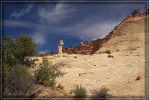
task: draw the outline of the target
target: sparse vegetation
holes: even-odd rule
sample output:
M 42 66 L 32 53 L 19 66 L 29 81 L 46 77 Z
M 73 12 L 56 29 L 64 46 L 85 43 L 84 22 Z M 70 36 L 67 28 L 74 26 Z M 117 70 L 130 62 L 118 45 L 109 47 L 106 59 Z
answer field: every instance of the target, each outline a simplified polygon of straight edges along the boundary
M 77 56 L 74 56 L 74 58 L 77 58 Z
M 81 85 L 76 85 L 73 92 L 74 94 L 74 98 L 82 98 L 82 99 L 87 97 L 87 93 L 85 88 Z
M 25 66 L 30 67 L 33 65 L 34 61 L 28 59 L 27 57 L 32 56 L 36 54 L 36 45 L 32 38 L 29 36 L 23 35 L 21 35 L 15 39 L 11 37 L 7 36 L 3 38 L 3 57 L 2 80 L 3 80 L 2 83 L 3 87 L 2 88 L 4 97 L 5 96 L 11 95 L 13 94 L 15 96 L 21 96 L 23 97 L 27 91 L 27 87 L 28 89 L 32 86 L 31 85 L 29 86 L 30 82 L 31 83 L 32 79 L 29 73 L 28 73 L 26 68 L 24 68 Z
M 107 100 L 107 96 L 109 95 L 108 92 L 109 88 L 108 90 L 106 87 L 101 87 L 101 89 L 99 90 L 94 90 L 94 94 L 93 98 L 97 99 L 95 98 L 97 98 L 101 100 Z
M 142 13 L 139 11 L 141 10 L 137 9 L 133 11 L 132 14 L 133 17 Z
M 119 52 L 121 50 L 118 49 L 115 51 Z
M 52 66 L 51 63 L 50 64 L 46 58 L 43 58 L 43 62 L 39 65 L 39 70 L 38 68 L 35 72 L 35 82 L 41 84 L 45 85 L 46 86 L 54 87 L 56 83 L 57 82 L 55 82 L 57 77 L 64 75 L 63 74 L 59 69 L 60 65 L 57 64 L 57 66 Z
M 111 51 L 110 50 L 106 50 L 105 53 L 110 54 L 111 54 Z
M 110 58 L 112 58 L 115 57 L 109 54 L 107 57 Z
M 6 86 L 4 91 L 4 95 L 17 97 L 24 96 L 29 92 L 32 90 L 33 80 L 33 76 L 31 76 L 27 69 L 27 68 L 22 65 L 16 65 L 10 68 L 11 71 L 10 71 L 6 81 Z

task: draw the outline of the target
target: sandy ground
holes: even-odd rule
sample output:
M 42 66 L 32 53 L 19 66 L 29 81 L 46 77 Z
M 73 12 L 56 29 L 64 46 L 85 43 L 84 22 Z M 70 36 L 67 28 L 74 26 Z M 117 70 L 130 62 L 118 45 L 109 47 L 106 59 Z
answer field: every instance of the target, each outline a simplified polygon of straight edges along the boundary
M 134 51 L 112 52 L 112 54 L 113 58 L 106 57 L 109 55 L 104 53 L 102 54 L 86 55 L 72 54 L 74 55 L 65 54 L 65 57 L 57 57 L 47 56 L 50 62 L 52 59 L 54 63 L 63 62 L 64 66 L 60 69 L 65 73 L 63 77 L 57 78 L 57 82 L 63 85 L 64 86 L 64 90 L 68 93 L 72 90 L 73 90 L 75 85 L 77 84 L 81 84 L 83 86 L 87 89 L 88 95 L 91 95 L 94 90 L 98 90 L 99 89 L 103 86 L 109 88 L 109 93 L 112 95 L 124 96 L 128 95 L 132 96 L 137 95 L 143 95 L 144 93 L 144 58 L 143 54 L 138 54 L 138 52 L 142 49 L 138 49 Z M 136 81 L 135 80 L 139 75 L 141 78 L 140 80 Z

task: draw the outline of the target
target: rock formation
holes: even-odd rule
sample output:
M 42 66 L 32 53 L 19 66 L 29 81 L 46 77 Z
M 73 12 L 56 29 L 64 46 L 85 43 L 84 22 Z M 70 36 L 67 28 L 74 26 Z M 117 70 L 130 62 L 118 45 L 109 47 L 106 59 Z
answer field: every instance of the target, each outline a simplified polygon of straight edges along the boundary
M 132 30 L 137 30 L 134 32 L 139 33 L 139 31 L 145 30 L 144 29 L 144 20 L 141 20 L 142 17 L 142 19 L 149 13 L 142 13 L 138 10 L 134 10 L 132 13 L 132 15 L 128 16 L 123 20 L 122 20 L 120 24 L 115 27 L 108 35 L 101 39 L 99 39 L 88 41 L 83 43 L 82 41 L 80 45 L 80 46 L 72 48 L 64 48 L 63 51 L 67 53 L 85 54 L 92 54 L 97 53 L 98 50 L 98 53 L 103 52 L 105 52 L 108 46 L 110 46 L 110 48 L 116 51 L 119 47 L 115 48 L 118 43 L 122 42 L 124 40 L 118 40 L 119 36 L 123 37 L 121 38 L 125 38 L 129 37 L 126 35 L 131 35 L 129 34 L 135 35 L 134 33 L 130 33 L 129 30 L 131 31 Z M 137 23 L 140 23 L 141 25 L 141 27 L 139 27 L 136 29 L 135 29 L 137 25 Z M 129 42 L 133 41 L 132 39 L 138 38 L 136 37 L 133 38 L 128 40 L 130 40 Z M 114 43 L 111 41 L 115 41 L 115 44 L 111 44 Z M 128 25 L 132 27 L 127 27 Z M 128 31 L 128 34 L 125 33 Z M 138 36 L 141 36 L 139 35 L 135 34 Z M 141 28 L 140 30 L 138 29 Z M 115 47 L 113 47 L 114 45 Z M 102 50 L 101 48 L 102 46 Z
M 63 53 L 62 49 L 64 42 L 63 44 L 63 40 L 60 40 L 58 43 L 58 55 L 61 55 Z

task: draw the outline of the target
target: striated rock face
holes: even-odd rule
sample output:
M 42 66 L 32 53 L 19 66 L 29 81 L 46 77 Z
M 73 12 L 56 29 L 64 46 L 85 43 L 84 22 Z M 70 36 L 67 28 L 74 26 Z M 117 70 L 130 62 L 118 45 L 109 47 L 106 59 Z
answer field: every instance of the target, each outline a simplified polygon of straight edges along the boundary
M 138 14 L 134 16 L 129 16 L 127 17 L 118 25 L 106 36 L 102 39 L 98 39 L 90 41 L 88 41 L 77 47 L 73 48 L 66 48 L 62 50 L 66 53 L 84 54 L 87 54 L 102 53 L 106 52 L 106 50 L 119 51 L 119 49 L 123 50 L 127 50 L 134 46 L 136 42 L 137 43 L 141 45 L 139 46 L 143 46 L 144 38 L 145 24 L 145 20 L 146 14 Z M 135 46 L 134 48 L 136 48 Z M 127 45 L 129 46 L 126 46 Z
M 106 51 L 107 49 L 113 52 L 120 51 L 130 51 L 134 49 L 140 48 L 144 49 L 144 44 L 145 28 L 145 20 L 146 16 L 142 15 L 143 16 L 138 16 L 132 17 L 130 16 L 128 17 L 120 23 L 114 31 L 116 32 L 113 32 L 112 30 L 110 38 L 109 37 L 108 41 L 104 42 L 99 50 L 96 51 L 96 53 L 100 53 Z

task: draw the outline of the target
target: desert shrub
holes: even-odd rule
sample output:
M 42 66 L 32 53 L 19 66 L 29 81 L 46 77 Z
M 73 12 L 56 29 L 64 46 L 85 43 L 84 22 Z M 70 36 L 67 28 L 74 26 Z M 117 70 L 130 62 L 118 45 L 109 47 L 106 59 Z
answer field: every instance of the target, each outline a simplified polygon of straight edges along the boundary
M 77 58 L 77 56 L 74 56 L 74 58 Z
M 15 44 L 15 57 L 17 58 L 18 62 L 25 65 L 27 62 L 24 61 L 25 58 L 30 56 L 34 56 L 36 53 L 36 45 L 31 36 L 21 34 L 17 39 L 16 37 Z
M 115 56 L 110 55 L 106 56 L 109 58 L 113 58 Z
M 2 43 L 3 47 L 2 50 L 3 48 L 3 59 L 4 57 L 3 62 L 9 66 L 10 66 L 14 65 L 16 61 L 16 57 L 14 57 L 15 55 L 15 44 L 13 38 L 12 38 L 8 36 L 6 37 L 4 37 L 3 40 L 3 45 Z
M 32 37 L 25 35 L 21 35 L 15 39 L 11 37 L 7 36 L 3 38 L 3 43 L 4 63 L 5 63 L 10 66 L 14 65 L 20 63 L 18 64 L 22 64 L 24 65 L 29 64 L 26 66 L 33 64 L 28 61 L 26 63 L 25 59 L 26 57 L 33 56 L 37 53 L 36 50 L 36 45 L 32 38 Z
M 60 65 L 56 64 L 58 65 L 53 65 L 52 67 L 52 64 L 48 62 L 49 61 L 45 58 L 43 58 L 43 62 L 39 65 L 39 70 L 38 68 L 35 72 L 35 82 L 41 84 L 45 85 L 46 86 L 51 86 L 51 87 L 55 86 L 56 82 L 56 78 L 63 75 L 64 74 L 60 71 L 59 67 L 60 69 Z
M 64 86 L 60 84 L 58 84 L 57 88 L 64 89 Z
M 119 52 L 121 50 L 118 49 L 115 51 Z
M 3 51 L 1 55 L 3 56 L 2 59 L 3 57 L 3 61 L 2 65 L 3 63 L 2 67 L 3 65 L 2 72 L 2 85 L 3 91 L 6 90 L 8 78 L 10 78 L 9 75 L 11 71 L 13 66 L 16 65 L 18 66 L 20 63 L 20 67 L 25 66 L 23 65 L 27 65 L 29 68 L 32 64 L 33 66 L 34 61 L 27 61 L 29 60 L 25 61 L 26 56 L 27 57 L 32 56 L 36 54 L 36 45 L 32 38 L 29 36 L 23 35 L 18 36 L 20 37 L 14 38 L 13 38 L 9 36 L 5 36 L 3 39 L 2 47 Z
M 140 14 L 140 10 L 138 9 L 137 9 L 133 11 L 132 14 L 133 17 L 138 14 Z
M 111 51 L 110 50 L 106 50 L 105 53 L 110 54 L 111 54 Z
M 33 81 L 33 76 L 31 75 L 30 74 L 27 69 L 27 68 L 22 65 L 16 65 L 12 67 L 10 67 L 9 75 L 7 76 L 6 85 L 4 92 L 4 95 L 9 96 L 15 96 L 13 97 L 17 96 L 15 97 L 21 96 L 25 96 L 27 92 L 28 93 L 31 89 L 32 91 L 32 86 L 34 82 Z
M 74 95 L 74 98 L 83 98 L 87 97 L 87 93 L 85 88 L 81 85 L 76 85 L 73 91 Z
M 4 91 L 7 86 L 7 80 L 9 76 L 10 69 L 9 65 L 8 65 L 4 63 L 3 65 L 2 72 L 2 91 Z
M 101 87 L 101 89 L 99 90 L 94 90 L 94 94 L 93 98 L 99 98 L 101 100 L 107 100 L 107 96 L 109 95 L 108 92 L 109 88 L 108 90 L 106 87 Z
M 26 59 L 30 57 L 30 56 L 34 56 L 36 53 L 36 45 L 31 36 L 23 35 L 21 35 L 16 38 L 13 38 L 9 36 L 5 36 L 3 39 L 3 43 L 2 46 L 3 52 L 2 56 L 3 56 L 2 80 L 2 92 L 4 96 L 7 95 L 8 97 L 8 94 L 16 96 L 23 96 L 31 89 L 33 82 L 33 78 L 28 72 L 27 68 L 24 67 L 31 67 L 34 63 L 34 61 L 32 60 Z

